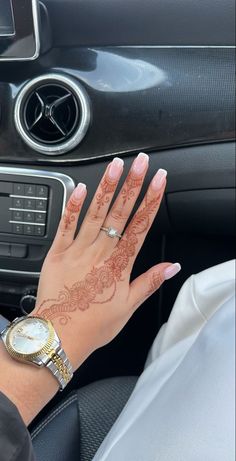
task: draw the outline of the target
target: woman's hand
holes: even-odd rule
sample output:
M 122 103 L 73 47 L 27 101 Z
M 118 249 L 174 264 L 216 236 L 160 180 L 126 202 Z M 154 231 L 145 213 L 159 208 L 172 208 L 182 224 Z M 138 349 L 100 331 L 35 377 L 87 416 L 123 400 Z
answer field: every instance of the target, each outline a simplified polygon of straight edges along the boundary
M 123 161 L 115 158 L 106 170 L 76 238 L 75 233 L 79 216 L 86 194 L 86 187 L 82 184 L 78 185 L 68 202 L 52 246 L 45 260 L 41 273 L 36 306 L 32 314 L 51 320 L 62 342 L 62 346 L 75 369 L 96 349 L 104 345 L 115 337 L 135 311 L 164 281 L 177 273 L 180 268 L 179 264 L 162 263 L 153 267 L 130 284 L 130 275 L 135 260 L 155 217 L 160 205 L 166 184 L 166 172 L 160 169 L 151 182 L 144 199 L 129 225 L 125 227 L 141 188 L 148 168 L 148 155 L 140 154 L 134 162 L 123 186 L 114 204 L 109 211 L 109 207 L 123 170 Z M 39 370 L 22 363 L 14 362 L 0 343 L 0 389 L 18 408 L 27 425 L 53 396 L 58 391 L 58 383 L 45 367 Z M 100 227 L 117 229 L 118 233 L 123 235 L 121 239 L 109 237 Z
M 109 164 L 100 183 L 77 236 L 75 234 L 78 218 L 86 196 L 86 186 L 79 183 L 68 202 L 54 241 L 44 263 L 40 279 L 36 307 L 32 314 L 51 320 L 62 341 L 62 345 L 75 368 L 93 351 L 109 342 L 116 336 L 139 306 L 160 287 L 164 280 L 170 278 L 180 270 L 180 264 L 162 263 L 153 267 L 130 284 L 130 275 L 136 258 L 158 211 L 166 185 L 166 170 L 160 170 L 156 173 L 138 210 L 125 230 L 126 224 L 142 186 L 148 167 L 148 155 L 141 153 L 135 160 L 114 205 L 108 210 L 123 170 L 123 160 L 116 158 Z M 108 236 L 100 227 L 116 229 L 122 238 Z

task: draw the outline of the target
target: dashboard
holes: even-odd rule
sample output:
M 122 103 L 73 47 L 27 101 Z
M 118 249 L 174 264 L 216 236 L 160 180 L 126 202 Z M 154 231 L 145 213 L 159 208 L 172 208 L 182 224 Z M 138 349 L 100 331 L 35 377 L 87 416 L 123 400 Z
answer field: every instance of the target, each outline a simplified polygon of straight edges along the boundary
M 211 12 L 211 1 L 206 1 L 204 15 L 197 5 L 189 11 L 188 2 L 184 0 L 177 9 L 173 2 L 153 2 L 148 9 L 139 1 L 125 3 L 121 1 L 102 2 L 73 0 L 68 3 L 58 0 L 21 0 L 4 0 L 1 4 L 0 32 L 5 30 L 5 35 L 0 36 L 0 108 L 1 112 L 0 137 L 0 162 L 12 161 L 25 164 L 62 164 L 136 152 L 138 150 L 156 150 L 182 146 L 215 142 L 230 141 L 234 139 L 234 51 L 232 31 L 232 1 L 218 3 Z M 150 26 L 143 29 L 150 34 L 145 38 L 138 25 L 130 29 L 134 23 L 129 16 L 134 11 L 138 22 L 142 19 Z M 180 35 L 176 40 L 178 17 L 185 11 Z M 207 21 L 209 27 L 214 23 L 215 36 L 206 26 Z M 110 29 L 115 18 L 119 27 Z M 14 25 L 15 33 L 7 36 L 12 30 Z M 27 49 L 25 40 L 31 45 Z M 228 27 L 222 27 L 228 21 Z M 140 39 L 137 45 L 137 33 Z

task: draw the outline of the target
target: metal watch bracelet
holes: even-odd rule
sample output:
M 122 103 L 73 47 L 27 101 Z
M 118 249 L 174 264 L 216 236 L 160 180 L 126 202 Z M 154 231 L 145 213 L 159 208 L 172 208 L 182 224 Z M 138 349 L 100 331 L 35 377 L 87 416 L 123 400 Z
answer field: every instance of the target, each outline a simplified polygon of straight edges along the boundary
M 60 390 L 62 391 L 66 386 L 73 376 L 73 370 L 72 366 L 63 349 L 61 347 L 58 351 L 54 352 L 53 353 L 50 359 L 46 364 L 46 367 L 49 368 L 52 373 L 58 381 L 60 385 Z

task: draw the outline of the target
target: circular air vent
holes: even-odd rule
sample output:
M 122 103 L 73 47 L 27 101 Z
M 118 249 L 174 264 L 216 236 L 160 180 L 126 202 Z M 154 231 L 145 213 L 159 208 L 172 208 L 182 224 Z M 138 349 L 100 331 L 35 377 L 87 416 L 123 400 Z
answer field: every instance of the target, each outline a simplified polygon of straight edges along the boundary
M 81 85 L 71 78 L 57 74 L 49 74 L 34 79 L 25 85 L 17 97 L 15 108 L 15 124 L 17 130 L 25 142 L 33 149 L 43 154 L 50 155 L 57 155 L 65 153 L 77 146 L 81 141 L 85 135 L 89 125 L 90 119 L 90 109 L 87 94 Z

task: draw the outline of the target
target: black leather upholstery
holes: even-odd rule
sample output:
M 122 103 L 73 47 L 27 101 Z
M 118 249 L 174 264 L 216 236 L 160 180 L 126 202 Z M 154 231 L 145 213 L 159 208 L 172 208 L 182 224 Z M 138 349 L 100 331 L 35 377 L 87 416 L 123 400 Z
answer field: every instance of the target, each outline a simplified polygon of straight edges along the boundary
M 116 420 L 127 401 L 137 381 L 137 377 L 118 377 L 104 380 L 91 384 L 72 393 L 59 405 L 35 428 L 31 434 L 37 461 L 91 461 L 100 445 L 108 432 Z

